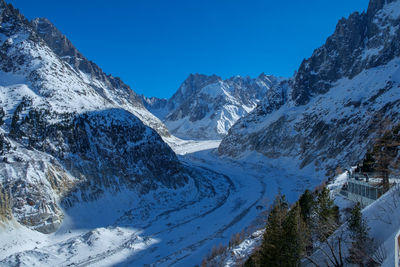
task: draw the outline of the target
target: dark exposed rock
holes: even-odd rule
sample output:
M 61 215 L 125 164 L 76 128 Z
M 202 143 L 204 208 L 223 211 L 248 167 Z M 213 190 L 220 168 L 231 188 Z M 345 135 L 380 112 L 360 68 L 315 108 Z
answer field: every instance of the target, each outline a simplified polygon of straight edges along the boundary
M 11 208 L 10 197 L 8 193 L 6 188 L 4 188 L 0 183 L 0 219 L 3 220 L 7 220 L 11 219 L 12 215 Z M 1 6 L 1 0 L 0 1 L 0 8 Z
M 3 108 L 4 107 L 0 107 L 0 126 L 2 126 L 4 122 L 5 112 Z
M 76 115 L 72 114 L 61 114 L 65 118 L 61 123 L 51 124 L 47 122 L 56 114 L 51 114 L 46 110 L 38 110 L 32 109 L 24 119 L 16 123 L 16 127 L 21 134 L 17 140 L 23 143 L 28 141 L 26 145 L 47 153 L 68 162 L 68 170 L 74 173 L 76 177 L 82 177 L 89 168 L 91 172 L 90 176 L 97 177 L 95 184 L 100 186 L 114 184 L 117 176 L 121 180 L 117 183 L 136 184 L 147 183 L 156 185 L 158 183 L 171 188 L 180 187 L 186 183 L 186 178 L 181 173 L 182 167 L 176 156 L 167 144 L 165 144 L 157 133 L 143 125 L 135 116 L 124 110 L 114 109 Z M 124 170 L 123 166 L 132 166 L 132 170 Z M 75 161 L 78 156 L 85 164 Z M 134 166 L 140 169 L 139 173 Z
M 159 135 L 153 130 L 143 125 L 141 121 L 129 112 L 121 109 L 113 109 L 80 114 L 67 113 L 59 114 L 45 110 L 38 110 L 29 106 L 25 101 L 16 112 L 21 113 L 22 107 L 30 111 L 24 116 L 15 116 L 14 129 L 17 134 L 13 135 L 16 141 L 29 148 L 44 152 L 55 157 L 63 167 L 53 164 L 48 166 L 47 180 L 50 182 L 52 189 L 58 192 L 65 209 L 80 201 L 92 201 L 101 197 L 105 191 L 117 192 L 124 188 L 128 188 L 141 194 L 145 194 L 159 187 L 177 188 L 186 184 L 188 180 L 182 165 L 168 145 L 164 143 Z M 10 181 L 5 184 L 9 189 L 14 200 L 11 206 L 14 215 L 20 223 L 42 232 L 47 233 L 55 231 L 62 222 L 63 215 L 55 200 L 47 195 L 41 186 L 21 180 L 17 183 Z M 17 160 L 14 156 L 13 165 L 18 164 L 20 169 L 29 167 L 30 162 L 23 163 L 23 159 Z M 25 204 L 31 206 L 34 211 L 27 215 L 24 211 Z M 73 181 L 62 173 L 67 172 L 78 180 Z M 48 123 L 58 117 L 57 123 Z
M 5 154 L 10 150 L 11 146 L 10 142 L 9 141 L 2 132 L 1 134 L 0 132 L 0 155 L 4 155 Z M 3 160 L 6 159 L 8 158 L 3 158 Z
M 315 50 L 313 54 L 310 58 L 303 61 L 292 82 L 293 91 L 291 97 L 296 104 L 301 105 L 307 104 L 311 97 L 320 94 L 326 93 L 338 79 L 345 77 L 352 78 L 363 70 L 385 64 L 395 57 L 400 56 L 400 40 L 399 27 L 394 36 L 390 27 L 381 27 L 387 24 L 395 29 L 400 23 L 400 18 L 387 23 L 388 17 L 378 17 L 379 13 L 385 2 L 389 3 L 394 1 L 374 0 L 370 2 L 367 12 L 359 14 L 358 12 L 351 14 L 348 19 L 343 18 L 339 21 L 333 34 L 327 40 L 323 46 Z M 380 49 L 375 55 L 363 56 L 363 52 L 369 49 Z
M 44 233 L 51 233 L 57 230 L 61 224 L 63 216 L 62 212 L 55 202 L 49 199 L 44 190 L 42 184 L 38 184 L 30 183 L 21 179 L 20 180 L 14 181 L 6 185 L 5 189 L 11 194 L 11 199 L 10 208 L 15 218 L 23 225 L 29 226 L 38 231 Z M 25 205 L 29 205 L 31 208 L 31 212 L 26 213 Z

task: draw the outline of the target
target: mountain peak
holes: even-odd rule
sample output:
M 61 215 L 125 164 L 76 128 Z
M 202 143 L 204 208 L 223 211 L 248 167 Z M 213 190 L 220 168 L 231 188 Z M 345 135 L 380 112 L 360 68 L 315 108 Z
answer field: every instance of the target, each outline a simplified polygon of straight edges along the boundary
M 206 75 L 205 74 L 190 74 L 181 85 L 178 90 L 169 100 L 155 99 L 144 99 L 146 107 L 163 121 L 175 136 L 187 139 L 219 139 L 226 135 L 229 129 L 239 118 L 255 108 L 261 99 L 265 97 L 268 91 L 278 83 L 279 79 L 273 76 L 262 75 L 258 78 L 252 78 L 248 76 L 234 76 L 224 80 L 220 77 L 216 75 Z
M 210 75 L 195 73 L 191 73 L 186 79 L 184 82 L 188 81 L 192 81 L 197 80 L 195 81 L 204 80 L 217 80 L 222 78 L 214 74 Z
M 121 89 L 121 93 L 125 94 L 130 101 L 134 102 L 136 106 L 143 107 L 142 101 L 130 87 L 123 82 L 120 78 L 105 74 L 100 67 L 93 62 L 87 59 L 72 43 L 65 35 L 61 33 L 53 23 L 46 18 L 36 18 L 30 22 L 30 24 L 36 32 L 56 54 L 76 70 L 87 74 L 96 79 L 105 83 L 108 88 Z
M 40 18 L 36 18 L 31 21 L 32 26 L 36 29 L 42 29 L 40 30 L 47 29 L 51 29 L 60 33 L 61 34 L 52 22 L 46 18 L 42 17 Z
M 177 92 L 176 92 L 172 98 L 173 100 L 177 95 L 177 93 L 181 97 L 186 96 L 186 97 L 191 95 L 197 93 L 197 91 L 204 87 L 208 85 L 216 82 L 223 79 L 218 76 L 214 74 L 212 75 L 208 75 L 195 73 L 195 74 L 191 73 L 181 85 Z
M 397 0 L 370 0 L 367 11 L 368 17 L 372 18 L 379 10 L 383 9 L 384 6 L 393 2 L 399 1 Z
M 4 0 L 0 0 L 0 9 L 4 9 L 7 5 Z
M 53 25 L 47 18 L 43 17 L 38 17 L 40 18 L 36 18 L 32 20 L 32 23 L 42 23 L 51 24 Z
M 7 4 L 4 0 L 0 0 L 0 14 L 1 14 L 5 11 L 12 9 L 14 9 L 12 5 L 13 4 Z
M 69 56 L 73 56 L 81 59 L 85 58 L 83 56 L 63 34 L 56 28 L 54 24 L 50 22 L 47 18 L 37 18 L 31 21 L 32 26 L 36 31 L 52 49 L 58 56 L 62 57 Z
M 29 23 L 27 19 L 20 13 L 18 9 L 14 8 L 12 4 L 7 4 L 4 0 L 0 0 L 0 23 L 7 21 L 7 17 L 9 20 L 10 18 L 15 19 L 17 19 L 15 20 L 24 23 L 22 24 L 27 24 Z
M 263 72 L 259 74 L 258 78 L 262 78 L 266 76 L 269 76 L 267 75 Z
M 351 79 L 366 69 L 385 64 L 394 58 L 400 55 L 400 49 L 397 44 L 399 40 L 399 37 L 395 30 L 387 30 L 383 31 L 382 29 L 395 29 L 398 25 L 399 18 L 397 13 L 399 0 L 371 0 L 367 12 L 360 13 L 356 12 L 352 13 L 348 18 L 342 18 L 337 24 L 335 31 L 327 40 L 323 46 L 315 50 L 312 56 L 308 59 L 304 60 L 294 78 L 293 86 L 292 99 L 296 104 L 301 105 L 307 104 L 311 97 L 328 92 L 334 83 L 340 79 L 346 77 Z

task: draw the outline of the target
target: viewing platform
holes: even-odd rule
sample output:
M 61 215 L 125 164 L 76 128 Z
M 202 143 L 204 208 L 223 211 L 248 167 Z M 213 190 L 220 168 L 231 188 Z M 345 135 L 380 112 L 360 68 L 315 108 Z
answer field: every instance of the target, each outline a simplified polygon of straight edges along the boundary
M 359 202 L 363 207 L 367 206 L 376 200 L 385 193 L 383 182 L 383 178 L 382 173 L 369 172 L 360 173 L 362 172 L 350 172 L 349 177 L 347 181 L 343 186 L 340 192 L 341 195 L 350 200 L 355 202 Z M 400 176 L 393 176 L 389 175 L 389 183 L 390 187 L 395 184 L 400 182 Z

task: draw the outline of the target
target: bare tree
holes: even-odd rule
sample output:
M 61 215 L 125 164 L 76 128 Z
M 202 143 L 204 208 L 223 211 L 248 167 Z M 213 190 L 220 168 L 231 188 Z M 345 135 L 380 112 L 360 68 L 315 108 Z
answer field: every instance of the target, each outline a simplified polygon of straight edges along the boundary
M 379 266 L 382 265 L 387 256 L 387 252 L 383 246 L 384 245 L 379 245 L 381 246 L 377 246 L 374 253 L 373 253 L 371 257 L 373 261 L 377 263 Z
M 343 267 L 345 263 L 345 258 L 343 254 L 343 248 L 345 244 L 345 239 L 346 235 L 344 230 L 340 229 L 335 234 L 328 238 L 323 242 L 319 243 L 315 248 L 315 251 L 312 256 L 306 256 L 305 258 L 313 265 L 318 267 L 322 265 L 330 267 Z
M 386 118 L 380 124 L 380 126 L 376 132 L 377 138 L 373 146 L 372 152 L 375 162 L 374 166 L 374 170 L 381 173 L 382 177 L 382 181 L 383 187 L 385 192 L 388 191 L 390 186 L 389 181 L 389 177 L 390 173 L 394 170 L 398 169 L 399 162 L 397 158 L 398 150 L 399 145 L 400 147 L 400 125 L 392 127 L 393 123 L 390 119 Z

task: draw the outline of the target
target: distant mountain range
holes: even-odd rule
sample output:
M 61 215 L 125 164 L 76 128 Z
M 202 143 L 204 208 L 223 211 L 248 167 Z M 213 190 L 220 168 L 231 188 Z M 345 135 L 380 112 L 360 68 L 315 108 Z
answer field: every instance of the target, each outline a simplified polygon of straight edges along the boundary
M 183 139 L 221 139 L 225 136 L 232 125 L 240 118 L 253 110 L 265 95 L 269 94 L 273 87 L 279 83 L 282 79 L 269 75 L 262 74 L 255 78 L 236 76 L 225 80 L 215 75 L 210 76 L 199 74 L 191 74 L 182 84 L 174 95 L 169 100 L 163 99 L 143 97 L 145 107 L 163 121 L 172 134 Z

